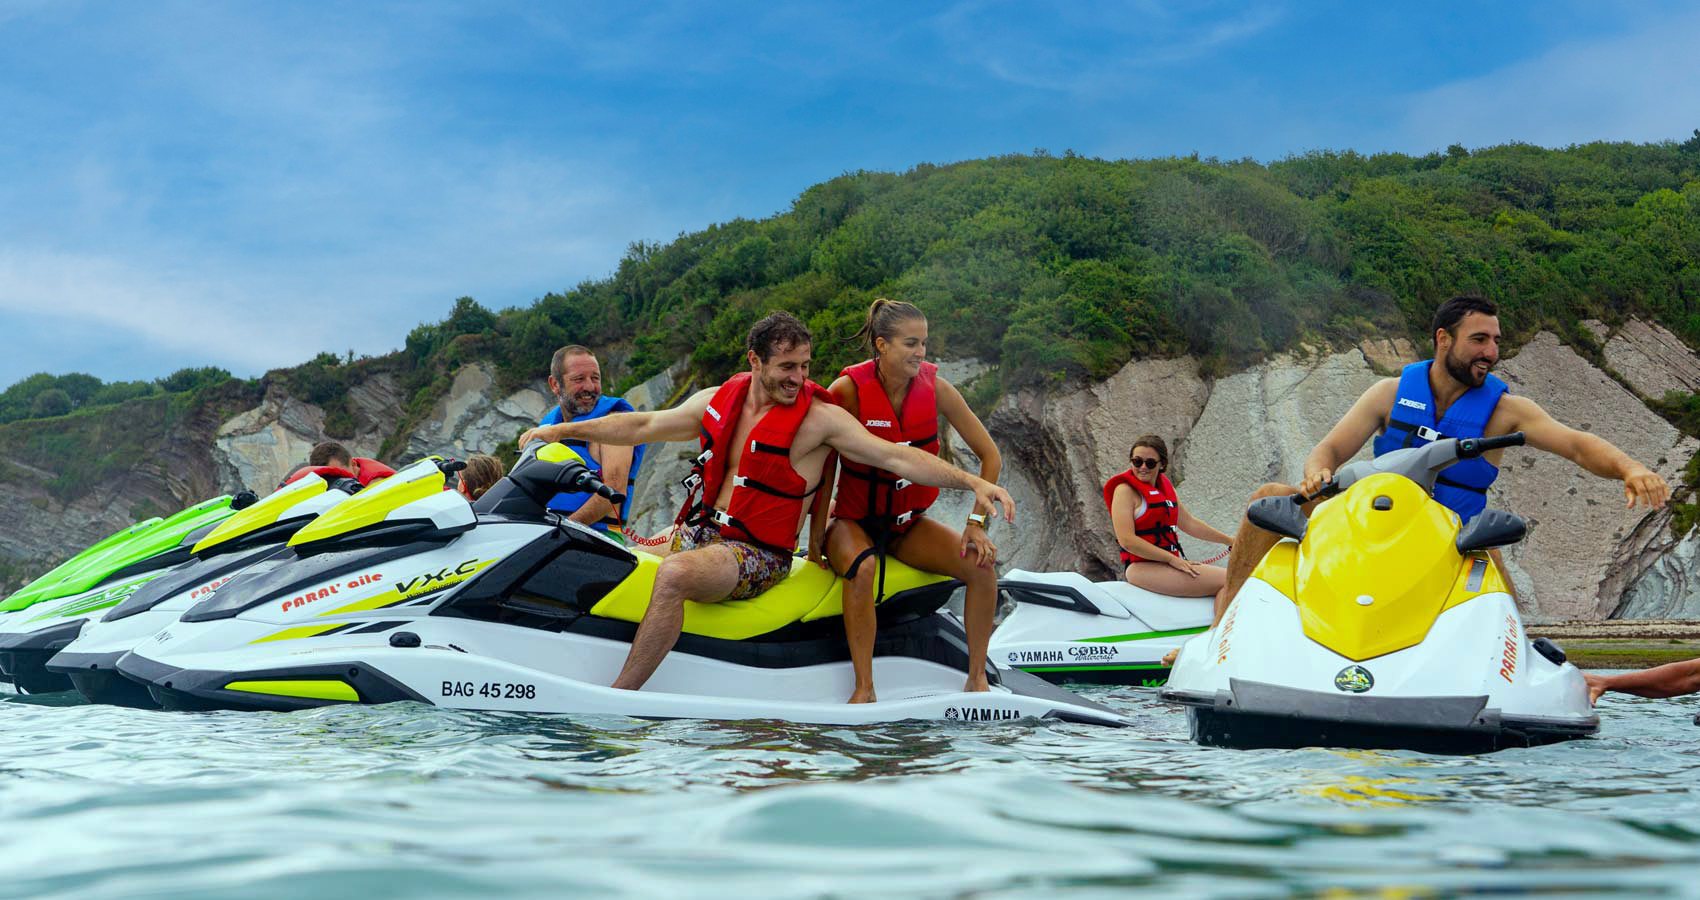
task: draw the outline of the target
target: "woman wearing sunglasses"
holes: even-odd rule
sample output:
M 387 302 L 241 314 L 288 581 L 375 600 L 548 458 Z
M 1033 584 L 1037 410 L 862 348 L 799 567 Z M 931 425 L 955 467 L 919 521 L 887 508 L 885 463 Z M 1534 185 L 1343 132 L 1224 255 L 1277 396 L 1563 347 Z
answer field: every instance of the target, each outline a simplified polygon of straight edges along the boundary
M 1167 476 L 1168 458 L 1166 444 L 1159 436 L 1147 435 L 1136 440 L 1129 453 L 1130 469 L 1112 477 L 1104 487 L 1104 499 L 1109 508 L 1128 583 L 1160 594 L 1182 597 L 1213 596 L 1224 584 L 1225 568 L 1189 562 L 1184 558 L 1175 528 L 1194 537 L 1226 545 L 1232 540 L 1226 534 L 1199 521 L 1184 508 Z

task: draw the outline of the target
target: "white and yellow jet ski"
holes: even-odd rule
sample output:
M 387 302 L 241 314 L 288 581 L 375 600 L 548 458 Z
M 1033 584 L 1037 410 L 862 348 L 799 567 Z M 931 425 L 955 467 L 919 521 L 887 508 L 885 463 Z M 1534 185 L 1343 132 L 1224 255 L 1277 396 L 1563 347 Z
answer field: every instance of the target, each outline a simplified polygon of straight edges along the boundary
M 66 644 L 45 659 L 45 671 L 65 679 L 90 702 L 154 708 L 158 706 L 145 687 L 117 673 L 116 662 L 121 656 L 178 619 L 184 611 L 234 579 L 276 567 L 296 557 L 285 542 L 320 514 L 361 489 L 354 478 L 326 477 L 310 471 L 219 523 L 191 546 L 191 559 L 141 586 L 116 606 L 90 613 Z
M 232 579 L 116 663 L 167 708 L 297 709 L 341 703 L 421 702 L 454 708 L 714 719 L 774 718 L 801 722 L 855 724 L 913 719 L 982 722 L 1034 717 L 1117 726 L 1129 724 L 1122 715 L 1018 671 L 990 671 L 991 692 L 965 693 L 967 655 L 962 625 L 941 608 L 960 584 L 890 562 L 874 652 L 879 703 L 845 704 L 854 683 L 840 613 L 841 580 L 801 560 L 780 586 L 747 601 L 686 605 L 685 634 L 641 692 L 611 689 L 647 603 L 659 558 L 629 549 L 545 510 L 545 502 L 560 490 L 592 490 L 615 499 L 570 448 L 554 443 L 527 455 L 474 506 L 444 488 L 444 473 L 430 461 L 418 463 L 338 504 L 290 537 L 292 561 Z
M 1485 550 L 1521 540 L 1527 528 L 1520 517 L 1488 509 L 1461 529 L 1457 515 L 1430 498 L 1438 473 L 1458 460 L 1524 442 L 1519 433 L 1498 438 L 1446 439 L 1344 466 L 1307 522 L 1296 497 L 1263 498 L 1247 512 L 1252 523 L 1285 536 L 1265 557 L 1212 630 L 1185 643 L 1161 698 L 1186 705 L 1192 737 L 1200 744 L 1241 748 L 1318 746 L 1411 749 L 1434 752 L 1479 752 L 1590 736 L 1599 728 L 1582 674 L 1550 642 L 1529 640 L 1505 581 Z
M 1122 581 L 1096 583 L 1074 572 L 1037 573 L 1014 569 L 999 581 L 1000 593 L 1015 605 L 995 629 L 989 647 L 989 657 L 999 665 L 1027 672 L 1054 683 L 1070 682 L 1158 687 L 1166 682 L 1171 668 L 1161 660 L 1185 640 L 1208 629 L 1215 599 L 1165 596 Z

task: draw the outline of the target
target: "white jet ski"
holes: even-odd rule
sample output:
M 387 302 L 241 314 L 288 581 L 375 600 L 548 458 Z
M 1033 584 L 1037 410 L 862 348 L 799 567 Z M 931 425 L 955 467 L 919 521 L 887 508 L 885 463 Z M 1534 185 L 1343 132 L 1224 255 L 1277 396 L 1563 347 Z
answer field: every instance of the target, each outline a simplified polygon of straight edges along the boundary
M 840 612 L 841 581 L 799 559 L 790 577 L 772 590 L 746 601 L 686 605 L 685 633 L 642 692 L 610 689 L 645 609 L 659 560 L 545 511 L 546 500 L 561 490 L 593 490 L 618 502 L 619 495 L 599 482 L 570 448 L 554 443 L 528 455 L 473 507 L 457 494 L 443 492 L 444 474 L 429 461 L 413 465 L 329 510 L 289 539 L 297 560 L 232 580 L 118 661 L 117 667 L 169 708 L 297 709 L 339 703 L 413 701 L 469 709 L 855 724 L 913 719 L 979 722 L 1035 717 L 1117 726 L 1130 724 L 1122 715 L 1017 671 L 990 671 L 991 692 L 963 693 L 967 655 L 961 623 L 940 609 L 960 584 L 890 562 L 875 649 L 875 671 L 882 699 L 875 704 L 847 705 L 853 682 Z
M 103 541 L 97 546 L 105 549 L 73 577 L 27 601 L 15 594 L 0 606 L 11 613 L 0 620 L 0 671 L 24 693 L 46 693 L 70 690 L 72 686 L 62 675 L 47 672 L 44 663 L 77 634 L 87 620 L 122 602 L 148 584 L 191 559 L 193 544 L 223 521 L 255 501 L 253 494 L 244 491 L 235 496 L 222 496 L 196 504 L 144 528 L 129 530 L 130 538 L 114 543 Z
M 268 570 L 296 557 L 285 542 L 317 516 L 361 489 L 357 480 L 308 472 L 220 523 L 191 546 L 191 559 L 141 586 L 115 607 L 98 609 L 60 623 L 62 632 L 72 639 L 44 661 L 44 669 L 53 676 L 64 679 L 91 702 L 147 708 L 159 707 L 144 686 L 117 674 L 117 659 L 179 618 L 183 612 L 225 584 L 248 573 Z
M 1015 569 L 999 581 L 999 590 L 1015 607 L 994 630 L 988 656 L 999 665 L 1019 669 L 1055 683 L 1076 682 L 1156 687 L 1165 683 L 1170 671 L 1163 658 L 1188 638 L 1206 630 L 1211 623 L 1213 597 L 1179 598 L 1155 593 L 1124 582 L 1093 582 L 1074 572 L 1039 573 Z
M 1294 497 L 1263 498 L 1247 512 L 1253 523 L 1287 537 L 1270 550 L 1212 630 L 1185 643 L 1161 698 L 1186 705 L 1192 737 L 1200 744 L 1231 747 L 1304 747 L 1402 748 L 1434 752 L 1482 752 L 1588 736 L 1599 729 L 1583 676 L 1550 641 L 1529 639 L 1505 580 L 1485 551 L 1521 540 L 1527 528 L 1520 517 L 1488 509 L 1460 530 L 1458 515 L 1430 498 L 1436 479 L 1447 466 L 1490 450 L 1524 443 L 1520 433 L 1497 438 L 1445 439 L 1342 467 L 1308 522 Z

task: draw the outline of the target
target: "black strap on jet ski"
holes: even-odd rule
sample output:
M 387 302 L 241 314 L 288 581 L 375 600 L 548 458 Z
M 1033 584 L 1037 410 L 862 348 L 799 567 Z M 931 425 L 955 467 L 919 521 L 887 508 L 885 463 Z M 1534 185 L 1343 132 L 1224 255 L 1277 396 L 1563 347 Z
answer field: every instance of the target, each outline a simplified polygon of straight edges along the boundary
M 1470 485 L 1450 479 L 1442 475 L 1436 475 L 1436 482 L 1437 484 L 1484 495 L 1488 492 L 1487 488 Z

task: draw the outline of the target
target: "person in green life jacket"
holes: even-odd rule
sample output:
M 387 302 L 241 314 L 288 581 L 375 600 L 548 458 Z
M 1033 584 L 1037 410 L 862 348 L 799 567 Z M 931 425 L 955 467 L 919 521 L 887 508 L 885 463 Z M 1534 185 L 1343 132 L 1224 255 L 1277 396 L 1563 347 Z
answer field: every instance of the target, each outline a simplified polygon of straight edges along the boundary
M 618 510 L 609 501 L 595 494 L 562 492 L 551 499 L 547 507 L 563 514 L 572 521 L 603 531 L 622 533 L 631 505 L 638 473 L 646 448 L 641 443 L 635 447 L 587 442 L 575 439 L 564 441 L 584 455 L 605 483 L 627 496 Z M 548 383 L 559 404 L 541 418 L 540 426 L 597 419 L 611 413 L 635 411 L 633 406 L 622 398 L 603 395 L 599 363 L 591 350 L 576 344 L 559 348 L 552 357 Z
M 1623 481 L 1627 506 L 1662 507 L 1671 494 L 1668 484 L 1658 475 L 1601 437 L 1560 424 L 1532 400 L 1508 393 L 1506 384 L 1490 372 L 1499 361 L 1501 333 L 1495 304 L 1480 295 L 1462 295 L 1449 299 L 1437 309 L 1431 325 L 1435 358 L 1406 366 L 1400 375 L 1380 381 L 1365 392 L 1307 457 L 1300 486 L 1265 484 L 1252 497 L 1315 493 L 1373 436 L 1375 456 L 1445 438 L 1492 437 L 1522 431 L 1528 446 L 1567 458 L 1596 476 Z M 1496 478 L 1502 451 L 1496 450 L 1446 468 L 1437 482 L 1433 498 L 1454 511 L 1465 524 L 1485 508 L 1487 489 Z M 1226 581 L 1215 603 L 1216 619 L 1279 537 L 1243 520 L 1228 560 Z M 1502 573 L 1505 568 L 1497 550 L 1489 551 Z M 1307 515 L 1320 500 L 1303 505 Z

